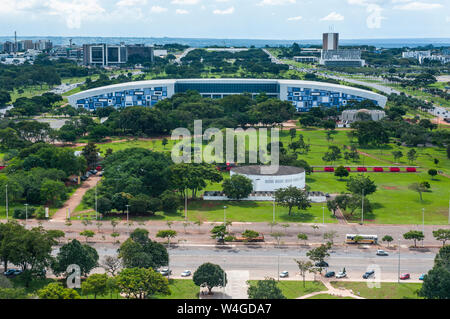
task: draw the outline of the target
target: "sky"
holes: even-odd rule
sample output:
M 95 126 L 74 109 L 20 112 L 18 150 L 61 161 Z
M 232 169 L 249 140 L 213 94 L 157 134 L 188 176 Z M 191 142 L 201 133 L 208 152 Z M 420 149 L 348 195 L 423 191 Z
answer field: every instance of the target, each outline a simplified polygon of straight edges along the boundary
M 320 39 L 322 33 L 332 30 L 339 32 L 342 39 L 411 38 L 450 38 L 450 0 L 279 0 L 0 0 L 0 36 L 8 36 L 17 31 L 19 36 L 50 36 L 161 37 L 204 38 L 302 40 Z

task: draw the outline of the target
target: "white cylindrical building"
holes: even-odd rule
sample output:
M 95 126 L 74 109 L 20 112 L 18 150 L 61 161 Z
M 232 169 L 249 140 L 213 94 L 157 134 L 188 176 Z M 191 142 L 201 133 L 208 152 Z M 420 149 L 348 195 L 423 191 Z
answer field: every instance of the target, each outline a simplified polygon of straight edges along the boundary
M 230 172 L 230 176 L 237 175 L 242 175 L 252 180 L 254 192 L 273 192 L 281 188 L 292 186 L 303 189 L 305 189 L 306 184 L 305 180 L 306 176 L 304 168 L 285 166 L 280 166 L 278 172 L 274 174 L 265 174 L 261 173 L 261 166 L 255 166 L 244 166 L 232 168 Z

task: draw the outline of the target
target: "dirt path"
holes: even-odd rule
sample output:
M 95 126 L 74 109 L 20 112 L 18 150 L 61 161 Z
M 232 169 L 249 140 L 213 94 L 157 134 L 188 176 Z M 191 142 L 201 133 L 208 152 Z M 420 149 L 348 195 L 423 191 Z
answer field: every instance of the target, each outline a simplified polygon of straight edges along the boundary
M 64 206 L 55 213 L 50 221 L 62 221 L 66 220 L 67 209 L 70 209 L 70 212 L 73 213 L 78 205 L 81 203 L 83 197 L 88 190 L 96 186 L 99 181 L 100 181 L 101 177 L 99 176 L 91 176 L 88 180 L 83 183 L 81 187 L 79 187 L 73 195 L 65 202 Z
M 336 215 L 335 213 L 336 219 L 337 219 L 339 224 L 347 225 L 348 224 L 347 220 L 346 220 L 344 215 L 339 207 L 338 208 L 336 211 Z
M 320 278 L 320 281 L 324 284 L 327 289 L 327 290 L 316 292 L 302 296 L 296 299 L 305 299 L 321 294 L 327 294 L 335 296 L 344 297 L 350 297 L 356 299 L 365 299 L 365 298 L 352 294 L 354 293 L 350 290 L 340 288 L 336 288 L 331 285 L 329 281 L 324 278 Z

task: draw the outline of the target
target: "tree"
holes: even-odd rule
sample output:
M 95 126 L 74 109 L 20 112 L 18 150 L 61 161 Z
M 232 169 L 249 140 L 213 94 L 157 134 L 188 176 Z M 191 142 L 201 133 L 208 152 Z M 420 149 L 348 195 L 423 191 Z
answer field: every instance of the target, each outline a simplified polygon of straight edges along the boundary
M 226 225 L 217 225 L 216 227 L 215 225 L 211 231 L 211 238 L 215 239 L 222 243 L 224 242 L 224 238 L 230 233 L 227 230 L 227 229 Z
M 246 241 L 251 241 L 256 238 L 260 235 L 259 232 L 258 232 L 251 230 L 246 230 L 242 233 L 242 237 L 245 238 Z
M 435 176 L 439 174 L 438 173 L 436 169 L 430 169 L 429 168 L 428 173 L 431 177 L 431 179 L 434 179 Z
M 0 89 L 0 109 L 4 108 L 8 102 L 9 103 L 11 101 L 11 97 L 9 93 L 6 91 L 2 89 L 1 91 Z
M 342 158 L 341 151 L 337 146 L 333 145 L 331 146 L 329 146 L 328 150 L 324 155 L 322 159 L 325 162 L 330 162 L 332 163 Z
M 85 157 L 87 164 L 89 168 L 94 169 L 97 167 L 98 160 L 99 148 L 97 148 L 96 144 L 92 142 L 90 142 L 85 146 L 82 151 L 82 155 Z
M 312 261 L 316 263 L 319 263 L 324 261 L 325 259 L 326 258 L 330 256 L 331 255 L 327 252 L 330 248 L 330 246 L 328 245 L 323 245 L 323 244 L 321 246 L 312 249 L 307 252 L 306 255 Z
M 106 256 L 103 261 L 101 265 L 107 273 L 114 277 L 120 268 L 121 268 L 122 264 L 119 258 L 118 258 L 114 256 Z
M 435 258 L 434 265 L 432 269 L 425 275 L 423 282 L 422 288 L 419 290 L 418 295 L 427 299 L 450 299 L 450 246 L 448 245 L 441 248 Z
M 3 263 L 4 271 L 8 271 L 8 263 L 11 262 L 11 259 L 16 249 L 16 245 L 20 239 L 26 231 L 24 227 L 15 221 L 10 221 L 4 224 L 0 223 L 0 258 Z
M 393 237 L 389 235 L 385 235 L 382 239 L 383 242 L 387 242 L 388 244 L 388 248 L 390 244 L 393 240 Z
M 394 158 L 394 161 L 397 162 L 398 162 L 398 161 L 402 156 L 403 158 L 403 153 L 400 151 L 393 151 L 392 154 Z
M 427 191 L 427 188 L 425 184 L 423 183 L 413 183 L 408 186 L 409 189 L 414 191 L 418 193 L 420 198 L 420 201 L 422 201 L 422 193 Z
M 249 299 L 286 299 L 281 290 L 278 286 L 276 281 L 272 278 L 266 278 L 265 280 L 261 280 L 257 281 L 256 285 L 249 285 L 247 292 L 248 292 Z
M 193 279 L 194 283 L 198 286 L 206 286 L 210 295 L 212 288 L 217 287 L 225 287 L 227 283 L 227 276 L 224 270 L 218 265 L 210 263 L 204 263 L 194 272 Z
M 446 243 L 446 241 L 450 240 L 450 229 L 439 229 L 435 231 L 433 231 L 433 235 L 437 241 L 442 241 L 444 247 Z
M 306 245 L 306 240 L 307 242 L 308 238 L 307 234 L 303 233 L 299 233 L 297 236 L 298 239 L 300 240 L 304 240 L 304 244 Z
M 156 235 L 156 237 L 161 238 L 167 238 L 168 242 L 168 246 L 170 249 L 170 241 L 171 239 L 176 237 L 177 236 L 177 232 L 173 230 L 160 230 Z
M 298 266 L 300 274 L 301 277 L 302 275 L 303 281 L 303 287 L 305 287 L 306 273 L 310 271 L 313 266 L 313 264 L 309 261 L 295 260 Z
M 89 230 L 86 230 L 80 233 L 80 235 L 84 237 L 85 237 L 86 241 L 86 243 L 88 242 L 88 238 L 93 238 L 95 234 L 93 231 Z
M 120 246 L 118 255 L 121 260 L 124 267 L 127 268 L 150 268 L 157 269 L 168 264 L 168 257 L 167 249 L 162 244 L 152 241 L 148 236 L 148 230 L 136 228 L 131 234 L 130 237 Z
M 416 160 L 418 155 L 417 154 L 416 150 L 415 149 L 411 149 L 409 152 L 408 150 L 407 157 L 410 163 L 412 163 Z
M 74 239 L 69 243 L 61 247 L 52 265 L 52 269 L 55 275 L 65 274 L 67 277 L 66 271 L 69 265 L 75 264 L 79 266 L 81 271 L 81 275 L 85 276 L 90 273 L 90 271 L 98 266 L 98 262 L 99 258 L 97 251 L 92 246 L 86 245 L 81 244 L 78 240 Z
M 94 299 L 97 299 L 97 296 L 104 296 L 108 293 L 108 289 L 107 284 L 108 278 L 107 274 L 92 274 L 81 284 L 81 288 L 83 295 L 94 295 Z
M 413 231 L 413 230 L 408 232 L 404 234 L 403 235 L 404 239 L 409 240 L 413 240 L 414 242 L 414 247 L 417 247 L 416 242 L 424 239 L 425 236 L 424 235 L 422 231 Z
M 332 246 L 334 243 L 334 239 L 339 236 L 338 235 L 336 231 L 328 231 L 330 232 L 325 232 L 323 235 L 324 240 L 328 240 L 328 241 Z
M 353 194 L 357 195 L 361 195 L 362 193 L 366 196 L 375 193 L 377 189 L 377 187 L 374 182 L 370 178 L 363 175 L 359 175 L 355 177 L 352 176 L 347 183 L 347 189 Z
M 348 170 L 344 167 L 343 166 L 339 166 L 335 171 L 334 175 L 335 175 L 337 178 L 338 176 L 341 181 L 343 177 L 348 177 L 349 175 L 349 174 Z
M 285 236 L 286 234 L 282 232 L 274 232 L 269 235 L 274 238 L 277 242 L 277 246 L 279 247 L 280 246 L 281 238 Z
M 168 141 L 167 138 L 163 138 L 162 140 L 162 144 L 165 150 L 167 143 L 168 145 Z
M 291 214 L 293 207 L 297 207 L 300 210 L 305 210 L 311 207 L 311 203 L 306 192 L 299 188 L 294 187 L 290 185 L 289 187 L 276 190 L 275 195 L 275 199 L 276 203 L 284 207 L 288 207 L 289 211 L 289 217 Z
M 77 291 L 73 289 L 65 288 L 63 287 L 61 283 L 57 282 L 53 283 L 51 283 L 46 286 L 43 288 L 37 291 L 37 294 L 40 299 L 81 299 L 81 298 Z
M 41 185 L 40 192 L 42 200 L 46 203 L 51 204 L 57 203 L 66 193 L 66 191 L 64 183 L 60 181 L 56 181 L 48 179 L 44 179 Z
M 170 295 L 171 293 L 168 280 L 159 273 L 150 268 L 151 269 L 139 268 L 127 268 L 122 270 L 116 278 L 117 285 L 121 293 L 125 294 L 127 299 L 146 299 L 156 294 L 166 295 Z
M 337 210 L 339 209 L 339 207 L 338 202 L 334 199 L 335 200 L 331 200 L 327 201 L 327 209 L 335 215 Z
M 177 211 L 180 206 L 180 204 L 181 200 L 179 196 L 176 192 L 168 190 L 166 190 L 161 196 L 161 207 L 164 212 L 168 213 L 172 213 Z
M 253 186 L 252 181 L 248 178 L 244 176 L 240 175 L 234 175 L 229 179 L 225 180 L 222 185 L 223 191 L 227 197 L 232 199 L 239 200 L 247 197 L 251 194 L 253 190 Z
M 296 128 L 291 128 L 289 131 L 289 133 L 291 141 L 292 143 L 292 141 L 296 136 L 297 133 Z

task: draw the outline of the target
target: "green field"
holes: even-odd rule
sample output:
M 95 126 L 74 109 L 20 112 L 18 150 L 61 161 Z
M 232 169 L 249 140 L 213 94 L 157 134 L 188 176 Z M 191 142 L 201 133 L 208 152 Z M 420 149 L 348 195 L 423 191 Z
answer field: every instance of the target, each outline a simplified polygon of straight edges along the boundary
M 171 279 L 169 282 L 169 286 L 171 291 L 171 295 L 167 296 L 163 296 L 155 295 L 154 298 L 159 299 L 198 299 L 198 295 L 200 290 L 200 288 L 194 284 L 193 280 L 189 279 Z
M 330 282 L 335 287 L 340 288 L 351 289 L 356 296 L 358 293 L 361 297 L 369 299 L 420 299 L 415 292 L 422 287 L 422 283 L 381 283 L 381 288 L 368 288 L 367 283 L 363 282 L 344 282 Z
M 279 281 L 278 286 L 281 290 L 284 296 L 288 299 L 295 299 L 302 296 L 315 292 L 320 292 L 318 291 L 326 290 L 326 288 L 321 282 L 315 281 L 305 281 L 305 287 L 303 287 L 303 281 L 295 281 L 287 280 L 285 281 Z M 249 281 L 249 285 L 255 285 L 257 281 L 253 280 Z

